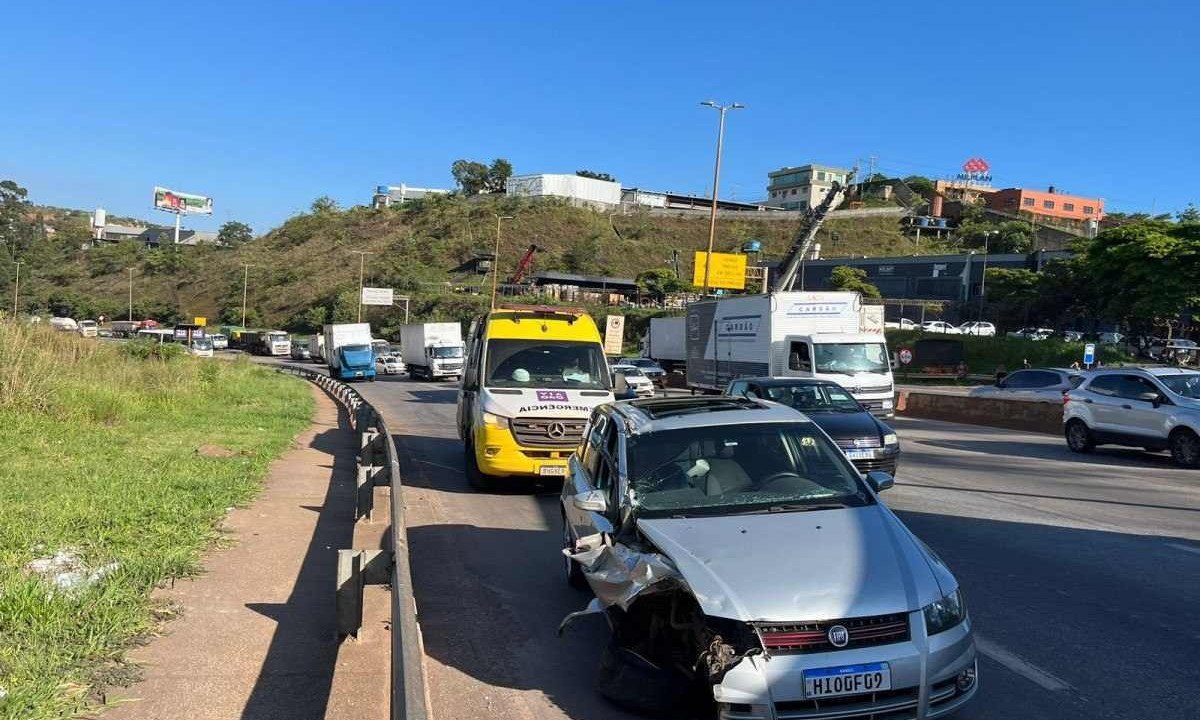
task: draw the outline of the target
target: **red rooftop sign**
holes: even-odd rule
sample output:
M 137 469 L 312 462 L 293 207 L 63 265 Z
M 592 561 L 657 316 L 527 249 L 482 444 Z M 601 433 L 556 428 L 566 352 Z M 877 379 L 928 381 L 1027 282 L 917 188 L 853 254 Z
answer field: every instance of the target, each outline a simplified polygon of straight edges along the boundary
M 980 157 L 972 157 L 963 163 L 962 168 L 963 172 L 958 175 L 958 179 L 968 181 L 983 183 L 990 183 L 992 178 L 990 174 L 990 164 L 984 159 Z

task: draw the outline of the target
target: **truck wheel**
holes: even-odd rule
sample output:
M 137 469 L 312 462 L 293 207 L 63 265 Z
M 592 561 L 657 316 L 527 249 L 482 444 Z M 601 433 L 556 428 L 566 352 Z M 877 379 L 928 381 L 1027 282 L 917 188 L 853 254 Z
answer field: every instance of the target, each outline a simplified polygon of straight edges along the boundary
M 482 472 L 478 465 L 475 453 L 473 436 L 468 433 L 464 446 L 464 472 L 470 486 L 479 491 L 487 491 L 491 489 L 493 484 L 491 478 Z

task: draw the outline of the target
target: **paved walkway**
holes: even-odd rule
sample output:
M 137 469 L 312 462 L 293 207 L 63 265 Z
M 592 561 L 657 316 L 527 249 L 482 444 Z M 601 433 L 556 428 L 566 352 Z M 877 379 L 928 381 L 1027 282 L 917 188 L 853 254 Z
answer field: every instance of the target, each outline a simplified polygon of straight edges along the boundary
M 312 388 L 317 402 L 313 425 L 298 436 L 292 448 L 273 464 L 261 495 L 251 506 L 231 512 L 224 526 L 234 544 L 209 554 L 203 575 L 163 591 L 161 595 L 181 608 L 181 616 L 164 626 L 164 636 L 131 653 L 131 659 L 145 666 L 144 681 L 108 696 L 119 705 L 104 714 L 105 720 L 243 720 L 348 718 L 374 720 L 388 717 L 389 638 L 386 615 L 371 608 L 387 608 L 386 589 L 369 587 L 363 639 L 338 642 L 334 627 L 334 593 L 337 549 L 380 547 L 387 520 L 357 527 L 353 520 L 357 435 L 349 430 L 345 415 L 324 393 Z

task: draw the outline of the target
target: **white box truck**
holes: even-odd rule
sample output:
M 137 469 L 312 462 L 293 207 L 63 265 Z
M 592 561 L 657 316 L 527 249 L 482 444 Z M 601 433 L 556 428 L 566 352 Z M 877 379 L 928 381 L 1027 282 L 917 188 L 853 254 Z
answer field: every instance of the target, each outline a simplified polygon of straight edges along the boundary
M 888 417 L 893 416 L 894 387 L 890 359 L 877 310 L 869 305 L 865 311 L 857 292 L 781 292 L 765 295 L 741 296 L 697 302 L 688 306 L 686 334 L 688 386 L 696 390 L 721 391 L 735 377 L 779 376 L 810 377 L 832 380 L 845 388 L 871 412 Z
M 643 352 L 645 356 L 656 361 L 666 372 L 671 372 L 675 369 L 685 367 L 687 358 L 686 343 L 686 317 L 666 317 L 664 318 L 651 318 Z
M 361 379 L 374 381 L 376 374 L 374 352 L 371 345 L 372 339 L 370 325 L 366 323 L 354 323 L 350 324 L 328 324 L 323 326 L 324 344 L 324 355 L 332 377 L 341 380 L 350 380 Z
M 308 339 L 308 347 L 311 361 L 315 363 L 322 363 L 326 362 L 324 353 L 325 343 L 325 335 L 321 332 L 312 334 Z
M 457 378 L 462 375 L 464 348 L 461 325 L 454 321 L 403 325 L 400 329 L 401 354 L 411 379 L 422 378 L 428 379 Z

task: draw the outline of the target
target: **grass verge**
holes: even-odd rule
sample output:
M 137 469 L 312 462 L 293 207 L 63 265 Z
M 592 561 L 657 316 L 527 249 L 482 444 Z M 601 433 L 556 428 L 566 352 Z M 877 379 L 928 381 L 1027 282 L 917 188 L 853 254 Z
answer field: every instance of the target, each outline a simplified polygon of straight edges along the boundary
M 157 611 L 150 592 L 168 580 L 197 573 L 202 551 L 217 538 L 218 523 L 229 508 L 252 500 L 269 465 L 311 419 L 313 397 L 303 383 L 246 362 L 226 363 L 209 359 L 136 357 L 116 346 L 0 322 L 0 576 L 0 719 L 40 720 L 75 716 L 100 697 L 105 685 L 124 674 L 122 656 L 131 643 L 153 630 Z

